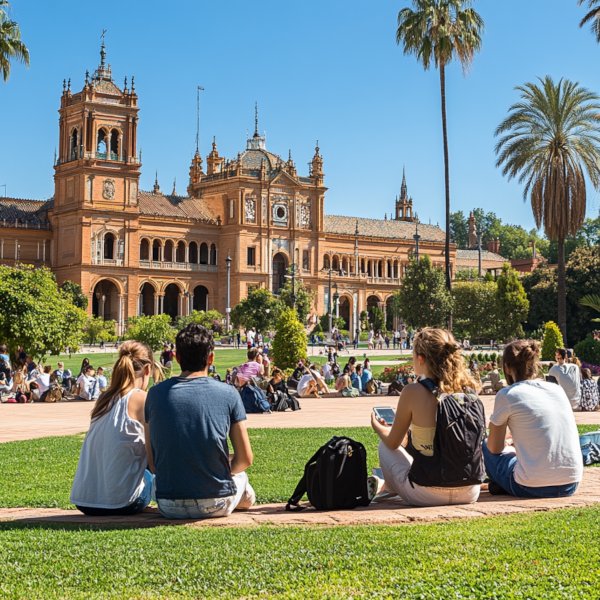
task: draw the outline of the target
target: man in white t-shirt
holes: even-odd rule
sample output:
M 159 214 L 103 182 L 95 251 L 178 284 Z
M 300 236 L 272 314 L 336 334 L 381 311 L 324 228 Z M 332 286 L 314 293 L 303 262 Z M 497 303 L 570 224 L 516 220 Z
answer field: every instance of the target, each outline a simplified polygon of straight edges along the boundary
M 580 368 L 575 364 L 567 362 L 567 350 L 563 348 L 557 349 L 555 357 L 557 362 L 549 371 L 549 375 L 555 377 L 559 384 L 565 392 L 573 410 L 578 410 L 581 396 L 581 381 Z
M 319 393 L 328 393 L 329 390 L 325 382 L 316 369 L 316 365 L 311 365 L 307 372 L 301 377 L 298 383 L 297 390 L 298 396 L 302 398 L 311 397 L 318 397 Z

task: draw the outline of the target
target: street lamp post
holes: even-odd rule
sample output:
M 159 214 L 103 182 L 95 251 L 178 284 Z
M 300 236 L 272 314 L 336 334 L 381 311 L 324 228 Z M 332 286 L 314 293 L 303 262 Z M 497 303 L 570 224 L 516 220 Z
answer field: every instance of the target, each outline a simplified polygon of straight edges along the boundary
M 418 227 L 419 223 L 418 217 L 415 213 L 415 233 L 413 237 L 415 241 L 415 256 L 417 263 L 419 260 L 419 246 L 420 236 L 418 231 Z
M 329 276 L 328 285 L 328 330 L 329 336 L 331 339 L 332 327 L 332 298 L 331 294 L 332 288 L 332 270 L 330 267 L 328 271 Z
M 227 281 L 226 304 L 226 332 L 229 333 L 230 329 L 230 315 L 231 309 L 230 305 L 231 277 L 231 266 L 232 260 L 228 252 L 226 259 L 227 275 Z
M 482 276 L 482 244 L 481 246 L 482 238 L 481 231 L 477 231 L 478 253 L 478 277 L 481 278 Z

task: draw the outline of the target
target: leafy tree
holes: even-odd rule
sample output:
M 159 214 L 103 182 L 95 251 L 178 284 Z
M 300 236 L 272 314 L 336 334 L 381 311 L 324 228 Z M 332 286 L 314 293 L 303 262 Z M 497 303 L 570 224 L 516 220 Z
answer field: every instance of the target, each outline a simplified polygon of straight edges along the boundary
M 280 289 L 279 296 L 281 302 L 286 306 L 292 308 L 294 305 L 294 295 L 295 297 L 295 306 L 300 322 L 304 324 L 314 304 L 314 292 L 305 287 L 303 281 L 296 276 L 294 279 L 294 290 L 292 289 L 291 268 L 287 270 L 289 276 L 285 280 L 284 286 Z
M 592 248 L 596 246 L 600 245 L 600 216 L 594 219 L 588 217 L 576 234 L 565 239 L 565 260 L 568 261 L 573 253 L 577 248 L 584 247 Z M 556 264 L 558 260 L 558 245 L 556 241 L 550 241 L 548 245 L 547 253 L 541 252 L 552 264 Z
M 580 27 L 584 27 L 587 23 L 591 23 L 591 28 L 598 42 L 600 43 L 600 0 L 579 0 L 578 4 L 581 5 L 587 4 L 589 9 L 590 9 L 582 19 L 579 25 Z
M 497 336 L 500 340 L 506 341 L 512 338 L 522 337 L 524 334 L 522 324 L 526 319 L 529 311 L 529 301 L 522 284 L 516 271 L 505 264 L 500 275 L 497 280 L 497 289 L 495 307 L 495 316 Z
M 446 111 L 446 66 L 456 57 L 465 70 L 471 62 L 474 55 L 481 47 L 481 35 L 484 24 L 480 15 L 470 7 L 470 0 L 413 0 L 414 10 L 407 8 L 401 9 L 398 15 L 398 23 L 396 38 L 398 45 L 402 44 L 404 54 L 414 54 L 425 70 L 428 70 L 432 62 L 439 69 L 444 158 L 446 225 L 445 261 L 446 288 L 451 289 L 450 258 L 450 198 L 448 142 Z
M 0 73 L 6 83 L 10 74 L 11 64 L 11 60 L 16 60 L 29 66 L 29 52 L 26 46 L 22 40 L 19 25 L 14 21 L 9 18 L 6 9 L 9 5 L 8 0 L 0 0 Z
M 456 244 L 457 248 L 464 249 L 468 248 L 468 222 L 463 212 L 461 211 L 457 211 L 450 214 L 450 238 L 452 242 Z
M 385 318 L 384 311 L 380 307 L 376 306 L 371 306 L 368 310 L 369 318 L 369 322 L 374 331 L 381 331 L 385 329 Z
M 495 311 L 490 309 L 496 303 L 497 286 L 495 282 L 474 281 L 470 282 L 459 282 L 454 284 L 452 292 L 454 301 L 453 318 L 453 333 L 458 339 L 467 338 L 473 341 L 482 341 L 496 338 L 496 318 Z
M 360 327 L 362 331 L 364 331 L 368 330 L 369 326 L 369 317 L 367 311 L 363 310 L 362 312 L 361 310 L 359 317 Z
M 285 369 L 294 368 L 300 359 L 307 359 L 307 338 L 304 327 L 298 318 L 296 313 L 293 309 L 286 307 L 281 312 L 276 324 L 276 333 L 273 342 L 273 355 L 275 364 L 280 368 Z
M 20 345 L 29 354 L 38 359 L 50 354 L 57 354 L 64 351 L 66 347 L 77 348 L 81 342 L 82 329 L 86 316 L 84 311 L 73 304 L 69 295 L 60 290 L 52 273 L 47 268 L 35 268 L 29 265 L 23 265 L 16 267 L 0 266 L 0 339 L 6 343 L 13 354 Z
M 62 291 L 70 297 L 73 304 L 78 307 L 82 309 L 86 310 L 88 306 L 88 299 L 85 294 L 84 294 L 80 285 L 76 283 L 69 280 L 66 280 L 60 287 Z
M 445 287 L 444 276 L 443 272 L 432 265 L 430 258 L 426 255 L 418 260 L 411 260 L 407 266 L 405 275 L 401 282 L 398 294 L 398 303 L 405 322 L 409 325 L 416 328 L 425 326 L 444 327 L 453 306 L 452 296 Z
M 281 308 L 281 304 L 267 288 L 258 288 L 251 291 L 245 299 L 232 309 L 231 314 L 232 323 L 237 327 L 241 326 L 247 329 L 253 327 L 258 331 L 264 332 L 273 329 L 279 315 Z
M 557 277 L 556 270 L 548 267 L 539 267 L 531 273 L 525 275 L 522 279 L 522 283 L 530 303 L 529 313 L 527 318 L 526 329 L 529 333 L 543 327 L 546 322 L 556 320 Z
M 224 316 L 218 311 L 214 309 L 206 311 L 198 311 L 194 310 L 190 315 L 178 317 L 176 324 L 177 330 L 181 330 L 190 323 L 196 323 L 216 333 L 221 333 L 223 329 L 223 322 Z
M 538 84 L 528 83 L 517 88 L 521 95 L 521 100 L 510 108 L 508 117 L 497 127 L 496 135 L 501 137 L 496 146 L 497 166 L 503 166 L 503 173 L 511 179 L 517 177 L 524 186 L 524 199 L 530 194 L 532 208 L 537 227 L 543 226 L 546 236 L 558 243 L 558 323 L 565 339 L 567 335 L 566 279 L 565 268 L 565 239 L 575 234 L 584 222 L 586 207 L 586 173 L 594 188 L 600 189 L 600 140 L 597 115 L 600 111 L 600 97 L 573 82 L 562 79 L 557 83 L 548 75 Z
M 146 344 L 154 351 L 158 350 L 166 343 L 172 343 L 175 339 L 176 333 L 175 329 L 171 326 L 171 317 L 167 314 L 159 314 L 159 315 L 131 317 L 128 321 L 128 326 L 124 336 L 127 339 L 137 340 Z
M 544 327 L 544 336 L 542 344 L 542 360 L 555 360 L 556 349 L 565 347 L 562 335 L 558 326 L 554 321 L 548 321 Z
M 89 317 L 85 323 L 83 331 L 85 343 L 94 344 L 97 342 L 113 342 L 117 340 L 116 329 L 117 322 L 113 320 L 105 320 L 99 317 Z
M 596 312 L 600 312 L 600 294 L 589 294 L 584 296 L 580 299 L 580 305 L 591 308 Z M 600 322 L 600 318 L 595 318 L 591 320 L 594 322 Z

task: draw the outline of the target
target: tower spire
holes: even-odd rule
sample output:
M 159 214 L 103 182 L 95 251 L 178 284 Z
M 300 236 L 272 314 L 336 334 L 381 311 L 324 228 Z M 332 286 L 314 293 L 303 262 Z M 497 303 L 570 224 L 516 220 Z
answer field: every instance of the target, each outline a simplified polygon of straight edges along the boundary
M 100 68 L 104 69 L 105 65 L 106 54 L 105 43 L 105 35 L 107 32 L 107 30 L 103 28 L 101 35 L 101 44 L 100 55 L 101 59 L 100 64 Z
M 259 137 L 258 120 L 258 104 L 259 103 L 255 102 L 255 126 L 254 137 Z
M 407 187 L 405 173 L 405 169 L 403 166 L 403 175 L 402 179 L 401 188 L 400 199 L 403 200 L 407 199 Z
M 153 193 L 156 194 L 160 193 L 160 187 L 158 181 L 158 173 L 156 169 L 155 176 L 155 180 L 153 188 Z

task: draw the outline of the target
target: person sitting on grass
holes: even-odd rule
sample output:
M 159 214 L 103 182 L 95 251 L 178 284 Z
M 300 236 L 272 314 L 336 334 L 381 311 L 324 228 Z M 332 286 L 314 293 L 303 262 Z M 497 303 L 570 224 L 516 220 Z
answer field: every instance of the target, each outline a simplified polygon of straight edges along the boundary
M 415 335 L 413 345 L 413 362 L 416 375 L 425 379 L 420 382 L 412 383 L 403 388 L 397 406 L 395 417 L 391 427 L 371 413 L 371 425 L 380 438 L 379 459 L 384 478 L 383 490 L 396 494 L 409 504 L 416 506 L 434 506 L 454 504 L 466 504 L 476 502 L 480 493 L 480 484 L 469 484 L 456 487 L 445 487 L 440 461 L 435 460 L 434 450 L 438 405 L 451 395 L 459 402 L 467 402 L 467 395 L 474 394 L 475 382 L 467 369 L 459 346 L 451 333 L 443 329 L 425 328 Z M 428 481 L 435 480 L 440 484 L 419 485 L 415 480 L 417 472 L 422 474 L 424 470 L 428 470 Z M 479 464 L 473 462 L 470 466 L 472 473 L 483 472 L 483 465 L 479 459 Z M 469 401 L 478 402 L 483 415 L 483 408 L 479 399 L 470 396 Z M 479 435 L 483 437 L 486 423 L 481 422 Z M 432 384 L 442 394 L 438 397 L 428 384 Z
M 104 374 L 104 368 L 100 366 L 97 370 L 96 375 L 97 380 L 98 384 L 98 388 L 100 393 L 104 392 L 107 389 L 108 385 L 107 379 L 105 375 Z
M 30 401 L 31 395 L 29 383 L 28 383 L 23 368 L 18 368 L 15 372 L 13 377 L 11 393 L 15 395 L 16 402 L 25 403 Z
M 501 378 L 496 362 L 491 362 L 491 369 L 487 376 L 489 380 L 491 386 L 494 393 L 498 392 L 506 386 L 506 381 Z
M 155 364 L 152 351 L 145 345 L 136 341 L 126 341 L 120 346 L 118 358 L 114 366 L 110 385 L 97 400 L 91 414 L 91 424 L 83 444 L 76 473 L 71 492 L 70 500 L 80 511 L 89 516 L 130 515 L 140 512 L 150 503 L 153 494 L 154 477 L 147 468 L 144 409 L 147 396 L 146 392 L 151 374 L 156 384 L 163 378 L 160 368 Z
M 370 362 L 367 357 L 364 361 L 364 367 L 363 365 L 361 376 L 362 390 L 368 393 L 367 387 L 372 387 L 372 383 L 370 386 L 369 384 L 373 379 L 372 372 L 370 368 Z
M 304 398 L 311 397 L 319 397 L 319 394 L 324 393 L 329 393 L 329 389 L 317 369 L 316 365 L 312 364 L 306 369 L 305 373 L 301 378 L 298 384 L 297 389 L 298 397 Z
M 352 385 L 350 375 L 350 368 L 347 364 L 343 370 L 342 374 L 338 377 L 335 384 L 335 388 L 337 392 L 341 392 L 344 390 L 352 389 Z
M 30 388 L 35 390 L 33 394 L 36 401 L 44 401 L 46 393 L 47 393 L 50 387 L 50 378 L 52 370 L 50 365 L 45 365 L 42 370 L 37 376 L 30 386 Z
M 148 464 L 156 475 L 156 497 L 160 513 L 167 518 L 199 519 L 228 516 L 234 510 L 248 509 L 255 501 L 255 494 L 245 472 L 254 459 L 246 427 L 246 415 L 240 395 L 235 389 L 208 376 L 208 370 L 214 360 L 214 343 L 212 334 L 205 327 L 192 323 L 177 333 L 175 358 L 182 368 L 181 375 L 172 377 L 150 389 L 145 407 Z M 233 456 L 228 454 L 228 437 L 233 449 Z
M 253 347 L 248 350 L 247 355 L 248 361 L 237 368 L 236 385 L 240 388 L 247 383 L 251 378 L 262 378 L 264 373 L 263 358 L 258 348 Z
M 580 410 L 585 411 L 596 411 L 600 406 L 600 398 L 599 387 L 600 383 L 597 385 L 592 376 L 591 370 L 588 368 L 581 368 L 581 387 Z
M 362 394 L 363 389 L 362 386 L 362 364 L 356 364 L 354 371 L 351 372 L 351 379 L 352 387 L 358 390 L 359 394 Z
M 538 341 L 520 340 L 507 345 L 503 354 L 503 368 L 509 385 L 496 395 L 493 413 L 490 418 L 489 437 L 483 445 L 485 464 L 490 480 L 489 493 L 539 498 L 569 496 L 575 492 L 583 474 L 583 464 L 577 428 L 569 400 L 562 387 L 538 378 L 540 371 L 539 365 L 540 345 Z M 505 441 L 507 428 L 511 431 L 513 445 L 507 446 Z
M 581 379 L 579 366 L 570 361 L 567 349 L 563 348 L 556 349 L 555 356 L 557 363 L 550 368 L 548 374 L 554 377 L 565 392 L 574 411 L 579 409 L 581 389 Z
M 77 392 L 77 396 L 79 400 L 94 401 L 99 398 L 100 393 L 97 380 L 95 376 L 95 371 L 93 365 L 87 364 L 84 371 L 77 380 L 78 391 Z

